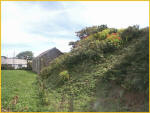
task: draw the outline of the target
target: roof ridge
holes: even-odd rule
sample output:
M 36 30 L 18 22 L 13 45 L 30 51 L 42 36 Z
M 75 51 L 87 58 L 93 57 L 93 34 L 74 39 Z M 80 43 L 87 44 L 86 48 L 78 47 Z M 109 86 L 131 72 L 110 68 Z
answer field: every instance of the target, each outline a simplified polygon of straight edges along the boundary
M 52 48 L 47 50 L 43 52 L 36 57 L 34 58 L 37 58 L 50 51 L 55 50 L 62 52 L 60 50 L 55 47 Z

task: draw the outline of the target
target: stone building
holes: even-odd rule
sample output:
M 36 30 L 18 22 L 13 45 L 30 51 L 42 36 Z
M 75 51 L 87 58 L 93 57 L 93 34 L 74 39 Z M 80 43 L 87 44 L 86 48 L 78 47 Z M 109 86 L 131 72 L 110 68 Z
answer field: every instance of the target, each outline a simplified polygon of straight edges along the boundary
M 54 59 L 62 54 L 64 54 L 56 48 L 51 48 L 53 49 L 50 49 L 42 53 L 38 56 L 33 59 L 32 62 L 32 68 L 33 72 L 35 72 L 39 74 L 40 74 L 41 69 L 44 67 L 48 66 L 51 61 L 54 60 Z

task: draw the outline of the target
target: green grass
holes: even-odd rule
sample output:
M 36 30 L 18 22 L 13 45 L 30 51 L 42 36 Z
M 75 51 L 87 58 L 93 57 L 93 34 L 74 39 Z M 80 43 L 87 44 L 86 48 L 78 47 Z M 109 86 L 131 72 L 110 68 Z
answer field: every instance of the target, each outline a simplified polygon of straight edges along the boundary
M 38 99 L 37 90 L 36 90 L 37 88 L 35 84 L 36 76 L 37 75 L 33 73 L 28 71 L 18 70 L 2 70 L 1 74 L 2 82 L 2 108 L 8 111 L 8 110 L 13 111 L 38 111 L 37 108 Z M 17 100 L 17 103 L 15 104 L 11 104 L 16 100 Z M 14 99 L 12 98 L 18 97 L 18 99 Z

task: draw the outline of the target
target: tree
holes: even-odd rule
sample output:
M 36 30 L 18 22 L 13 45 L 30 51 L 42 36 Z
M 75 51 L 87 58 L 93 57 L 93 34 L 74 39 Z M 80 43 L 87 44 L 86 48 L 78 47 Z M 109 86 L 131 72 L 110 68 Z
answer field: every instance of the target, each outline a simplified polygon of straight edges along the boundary
M 32 51 L 23 51 L 25 52 L 21 52 L 17 55 L 15 56 L 18 58 L 22 59 L 26 59 L 27 61 L 27 68 L 28 70 L 32 70 L 32 62 L 29 61 L 33 59 L 33 55 Z
M 99 25 L 101 26 L 97 26 L 87 27 L 77 32 L 76 33 L 79 38 L 82 39 L 92 34 L 100 32 L 108 28 L 107 25 Z
M 74 41 L 76 42 L 71 41 L 70 43 L 69 41 L 69 45 L 73 47 L 71 48 L 76 48 L 79 41 Z
M 23 51 L 25 52 L 21 52 L 17 55 L 15 56 L 20 59 L 32 60 L 33 59 L 33 55 L 32 51 Z

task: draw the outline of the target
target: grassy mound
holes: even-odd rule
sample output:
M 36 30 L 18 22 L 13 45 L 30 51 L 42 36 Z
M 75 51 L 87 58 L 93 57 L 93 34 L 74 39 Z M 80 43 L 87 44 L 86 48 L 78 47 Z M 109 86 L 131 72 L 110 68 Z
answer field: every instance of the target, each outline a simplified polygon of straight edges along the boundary
M 43 107 L 40 111 L 148 111 L 148 29 L 144 29 L 140 30 L 135 26 L 122 30 L 118 30 L 114 32 L 109 28 L 97 33 L 92 34 L 86 38 L 81 40 L 76 43 L 76 47 L 72 49 L 72 51 L 63 55 L 51 62 L 50 66 L 43 69 L 38 77 L 39 89 L 40 94 L 42 99 L 41 100 Z M 142 98 L 140 102 L 137 99 Z M 130 100 L 135 100 L 131 102 Z

